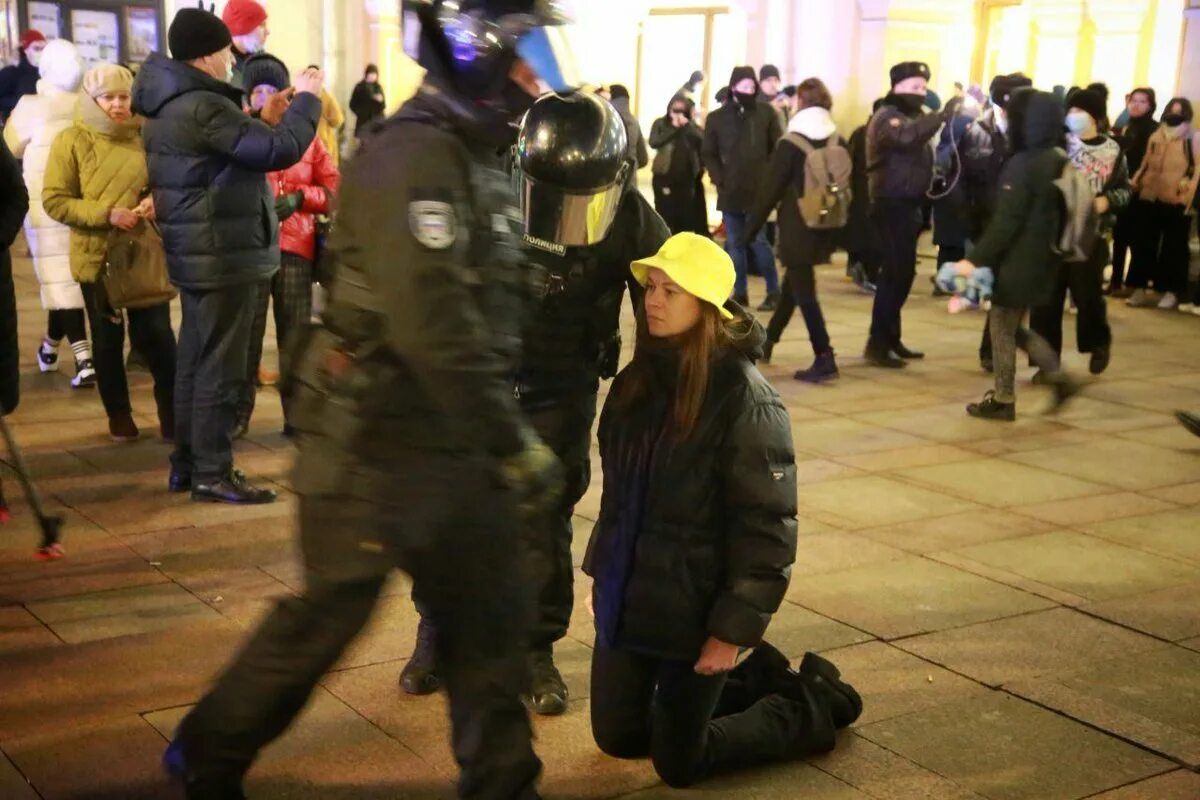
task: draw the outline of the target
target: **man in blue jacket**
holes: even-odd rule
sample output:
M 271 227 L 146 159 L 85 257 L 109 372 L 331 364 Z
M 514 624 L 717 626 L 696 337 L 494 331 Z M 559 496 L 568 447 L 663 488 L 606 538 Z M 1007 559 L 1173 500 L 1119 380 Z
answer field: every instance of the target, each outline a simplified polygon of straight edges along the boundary
M 296 164 L 313 140 L 322 109 L 319 97 L 323 79 L 319 70 L 308 70 L 295 80 L 295 95 L 276 127 L 250 117 L 241 109 L 241 91 L 229 84 L 234 62 L 231 34 L 219 17 L 200 9 L 184 8 L 173 19 L 168 36 L 172 59 L 153 53 L 141 69 L 133 87 L 134 110 L 146 118 L 143 132 L 151 187 L 171 279 L 180 289 L 183 317 L 179 337 L 176 389 L 176 438 L 168 490 L 191 491 L 192 500 L 234 503 L 268 503 L 276 499 L 273 492 L 251 486 L 233 466 L 231 433 L 243 384 L 257 287 L 280 267 L 279 226 L 265 174 Z

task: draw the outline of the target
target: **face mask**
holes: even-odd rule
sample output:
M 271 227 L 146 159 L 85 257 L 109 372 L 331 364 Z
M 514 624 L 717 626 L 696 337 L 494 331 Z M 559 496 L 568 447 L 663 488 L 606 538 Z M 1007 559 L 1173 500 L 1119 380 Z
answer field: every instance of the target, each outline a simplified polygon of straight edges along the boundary
M 1074 111 L 1066 114 L 1066 127 L 1072 133 L 1079 135 L 1093 127 L 1093 121 L 1091 117 L 1087 112 L 1081 111 Z
M 1169 127 L 1177 127 L 1185 122 L 1184 115 L 1177 113 L 1167 113 L 1162 118 L 1162 122 Z
M 41 57 L 42 55 L 41 51 L 31 51 L 26 52 L 27 59 L 32 66 L 36 67 L 40 66 Z
M 925 102 L 925 97 L 920 95 L 910 94 L 893 94 L 897 106 L 901 111 L 907 115 L 913 115 L 919 113 L 923 107 Z
M 757 95 L 753 93 L 747 93 L 735 92 L 734 95 L 736 102 L 743 108 L 749 110 L 755 108 L 757 101 Z

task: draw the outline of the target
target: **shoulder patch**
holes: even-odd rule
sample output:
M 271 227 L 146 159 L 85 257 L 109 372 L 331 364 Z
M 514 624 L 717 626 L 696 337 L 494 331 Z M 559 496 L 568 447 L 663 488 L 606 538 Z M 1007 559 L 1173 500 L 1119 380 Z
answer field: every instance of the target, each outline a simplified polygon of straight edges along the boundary
M 419 244 L 431 250 L 443 250 L 453 246 L 457 235 L 454 207 L 448 202 L 422 200 L 409 203 L 409 219 L 411 232 Z

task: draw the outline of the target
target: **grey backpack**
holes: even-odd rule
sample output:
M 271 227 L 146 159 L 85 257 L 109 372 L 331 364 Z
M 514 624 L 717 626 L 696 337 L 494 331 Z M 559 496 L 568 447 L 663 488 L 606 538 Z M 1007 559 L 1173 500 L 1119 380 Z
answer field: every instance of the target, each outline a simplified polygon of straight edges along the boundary
M 1095 192 L 1086 176 L 1072 164 L 1064 151 L 1065 164 L 1059 176 L 1054 182 L 1061 203 L 1062 221 L 1059 237 L 1052 250 L 1067 263 L 1084 263 L 1090 258 L 1099 237 L 1100 220 L 1094 206 Z
M 850 153 L 839 136 L 835 134 L 820 148 L 814 147 L 805 137 L 790 131 L 784 138 L 805 153 L 805 176 L 803 193 L 798 200 L 799 213 L 808 228 L 823 230 L 844 228 L 849 221 L 851 198 L 851 179 L 853 163 Z

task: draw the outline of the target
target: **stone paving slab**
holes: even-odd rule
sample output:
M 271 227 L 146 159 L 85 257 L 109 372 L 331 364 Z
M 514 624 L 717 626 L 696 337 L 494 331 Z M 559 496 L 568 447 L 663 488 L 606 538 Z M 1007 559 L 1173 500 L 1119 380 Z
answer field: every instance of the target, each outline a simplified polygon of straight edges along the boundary
M 1016 616 L 910 638 L 897 642 L 895 646 L 990 686 L 1000 686 L 1015 681 L 1072 671 L 1087 664 L 1110 660 L 1135 652 L 1164 650 L 1171 646 L 1151 638 L 1065 608 L 1055 609 Z
M 985 513 L 971 511 L 923 520 L 858 530 L 858 535 L 916 554 L 924 554 L 1039 533 L 1051 529 L 1051 524 L 1033 518 L 1002 510 L 990 510 Z
M 1194 800 L 1200 796 L 1200 774 L 1181 769 L 1094 796 L 1089 800 Z
M 1134 596 L 1115 599 L 1081 606 L 1080 610 L 1099 616 L 1125 626 L 1168 640 L 1177 641 L 1200 635 L 1200 583 L 1192 583 Z
M 999 694 L 991 694 L 888 720 L 858 729 L 859 735 L 991 800 L 1073 800 L 1120 784 L 1161 773 L 1174 766 L 1170 762 L 1026 702 Z
M 744 798 L 748 800 L 773 800 L 784 797 L 804 798 L 804 800 L 871 800 L 872 796 L 803 761 L 749 770 L 735 775 L 720 776 L 705 782 L 700 786 L 686 789 L 673 789 L 661 786 L 621 796 L 630 800 L 683 800 L 687 798 Z
M 885 639 L 889 639 L 951 628 L 1051 607 L 1052 602 L 923 558 L 909 556 L 902 559 L 806 578 L 802 596 L 802 606 Z
M 1081 527 L 1085 531 L 1105 539 L 1148 551 L 1200 563 L 1200 506 L 1089 524 Z
M 10 800 L 42 800 L 28 780 L 2 752 L 0 752 L 0 796 Z
M 28 609 L 50 628 L 53 633 L 68 644 L 115 638 L 121 636 L 174 628 L 200 620 L 218 617 L 218 612 L 176 583 L 163 583 L 73 596 L 29 604 Z
M 1015 506 L 1011 510 L 1060 526 L 1067 527 L 1169 510 L 1175 506 L 1169 501 L 1130 492 L 1121 492 L 1097 497 L 1093 496 Z
M 1068 674 L 1007 684 L 1009 691 L 1171 758 L 1193 768 L 1200 768 L 1200 718 L 1195 713 L 1196 704 L 1200 701 L 1200 653 L 1177 647 L 1166 647 L 1121 658 L 1113 659 Z
M 1124 439 L 1108 438 L 1097 442 L 1009 455 L 1006 459 L 1091 481 L 1134 491 L 1167 486 L 1200 479 L 1200 460 L 1188 454 Z
M 866 476 L 825 482 L 818 490 L 804 494 L 803 503 L 818 510 L 827 512 L 847 522 L 856 529 L 880 526 L 924 519 L 941 514 L 947 515 L 980 508 L 976 504 L 939 492 L 880 476 Z
M 840 734 L 836 750 L 824 757 L 811 759 L 810 763 L 877 800 L 983 800 L 982 796 L 960 784 L 927 769 L 888 749 L 854 732 Z
M 1105 493 L 1106 486 L 1079 480 L 1045 470 L 989 459 L 914 468 L 896 471 L 899 477 L 930 489 L 947 493 L 985 506 L 1006 507 L 1028 503 L 1044 502 Z

